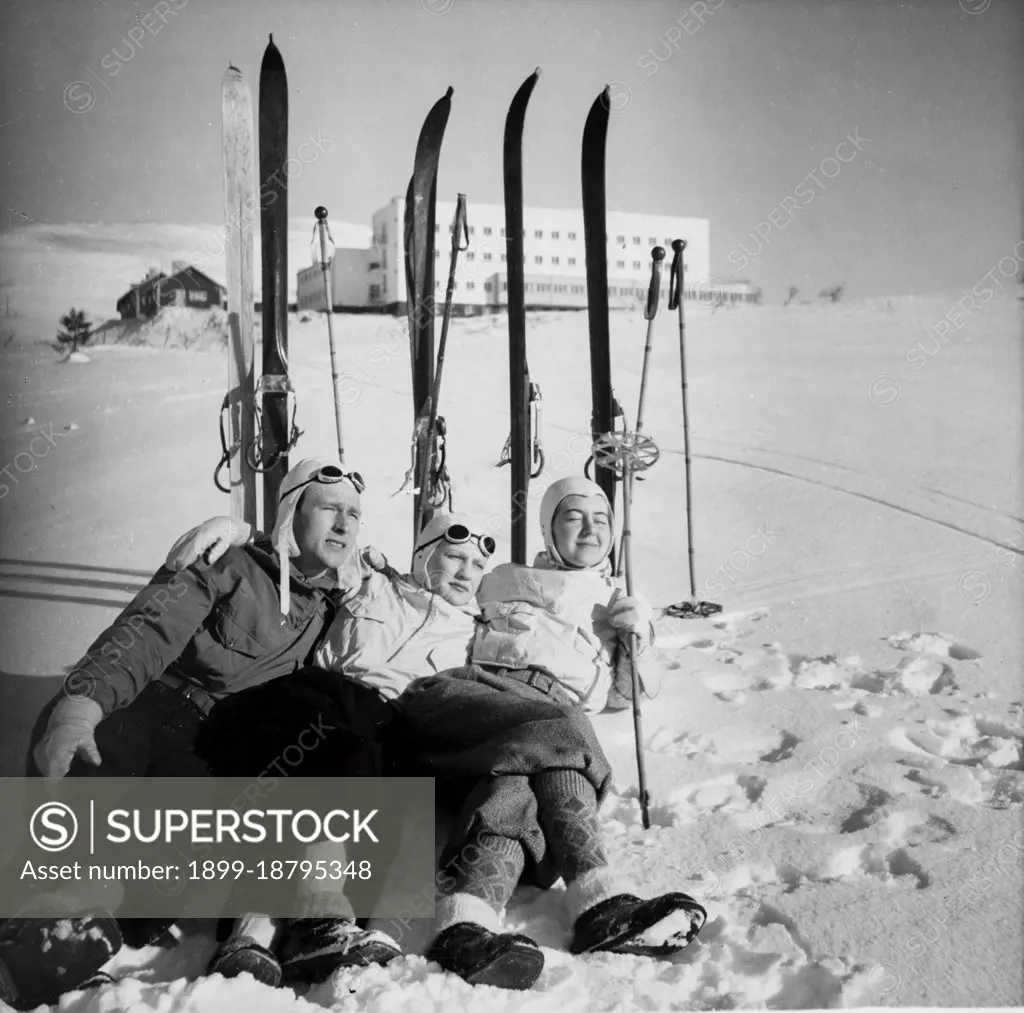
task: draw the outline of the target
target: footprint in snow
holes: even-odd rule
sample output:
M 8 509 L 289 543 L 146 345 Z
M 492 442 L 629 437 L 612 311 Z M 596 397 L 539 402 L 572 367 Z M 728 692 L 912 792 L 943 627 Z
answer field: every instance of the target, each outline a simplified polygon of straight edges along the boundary
M 928 719 L 913 727 L 898 727 L 889 731 L 888 742 L 907 754 L 900 762 L 913 768 L 905 777 L 933 796 L 947 795 L 963 803 L 973 805 L 983 804 L 997 808 L 1015 807 L 1024 803 L 1024 728 L 999 718 L 960 714 L 947 721 Z
M 956 660 L 976 660 L 982 657 L 981 653 L 969 647 L 959 644 L 951 635 L 940 633 L 923 633 L 914 634 L 904 631 L 889 636 L 885 639 L 890 645 L 899 650 L 916 653 L 944 656 Z

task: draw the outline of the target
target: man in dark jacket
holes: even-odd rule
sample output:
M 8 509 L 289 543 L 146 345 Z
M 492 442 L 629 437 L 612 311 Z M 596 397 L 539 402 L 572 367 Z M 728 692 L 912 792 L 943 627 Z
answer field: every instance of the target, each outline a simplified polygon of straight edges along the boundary
M 214 563 L 176 573 L 162 567 L 111 626 L 101 634 L 69 674 L 32 757 L 43 776 L 202 776 L 217 771 L 216 747 L 231 750 L 221 736 L 202 736 L 203 725 L 219 699 L 304 669 L 348 588 L 358 587 L 361 561 L 357 552 L 362 480 L 329 461 L 310 459 L 293 468 L 283 482 L 277 524 L 273 535 L 244 548 L 232 548 Z M 80 986 L 125 940 L 136 946 L 149 942 L 170 924 L 169 920 L 97 918 L 82 926 L 81 938 L 91 938 L 90 960 L 74 960 L 74 974 L 68 973 L 68 952 L 42 942 L 49 938 L 52 919 L 12 919 L 0 926 L 0 998 L 25 1008 Z

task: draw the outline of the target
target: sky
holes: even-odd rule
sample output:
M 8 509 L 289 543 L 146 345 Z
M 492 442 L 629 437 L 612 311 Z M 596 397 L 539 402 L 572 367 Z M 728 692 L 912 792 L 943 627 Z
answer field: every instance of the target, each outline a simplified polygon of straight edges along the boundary
M 229 62 L 241 68 L 256 96 L 260 61 L 270 32 L 284 57 L 290 85 L 290 149 L 307 160 L 289 183 L 290 215 L 305 220 L 320 203 L 337 219 L 369 224 L 371 214 L 406 187 L 422 117 L 450 84 L 455 90 L 438 179 L 439 197 L 491 203 L 502 201 L 502 134 L 506 108 L 519 84 L 538 66 L 543 71 L 528 110 L 524 143 L 525 201 L 532 206 L 580 206 L 580 143 L 587 110 L 606 83 L 613 87 L 607 161 L 609 209 L 709 218 L 715 279 L 750 278 L 775 303 L 795 284 L 807 297 L 842 281 L 850 297 L 970 288 L 1022 238 L 1024 6 L 1019 0 L 684 0 L 107 0 L 8 0 L 0 17 L 0 231 L 42 223 L 213 223 L 222 221 L 220 83 Z

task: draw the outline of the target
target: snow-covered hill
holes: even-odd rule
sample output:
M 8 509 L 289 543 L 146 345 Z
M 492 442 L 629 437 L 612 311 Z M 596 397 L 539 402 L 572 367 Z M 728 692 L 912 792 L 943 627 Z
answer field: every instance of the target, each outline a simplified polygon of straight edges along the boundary
M 4 334 L 13 330 L 16 344 L 26 345 L 55 335 L 59 317 L 72 306 L 85 310 L 96 323 L 116 316 L 116 301 L 153 266 L 168 273 L 173 260 L 184 260 L 199 267 L 223 285 L 226 275 L 222 225 L 142 222 L 138 223 L 35 223 L 6 231 L 0 238 L 0 277 L 3 281 L 3 311 L 10 316 L 0 318 Z M 295 300 L 295 280 L 298 270 L 310 264 L 309 247 L 314 219 L 292 219 L 288 232 L 289 298 Z M 372 231 L 369 226 L 331 220 L 331 230 L 338 247 L 368 248 Z M 259 264 L 260 239 L 258 226 L 252 231 L 257 265 L 254 281 L 257 300 L 261 291 Z

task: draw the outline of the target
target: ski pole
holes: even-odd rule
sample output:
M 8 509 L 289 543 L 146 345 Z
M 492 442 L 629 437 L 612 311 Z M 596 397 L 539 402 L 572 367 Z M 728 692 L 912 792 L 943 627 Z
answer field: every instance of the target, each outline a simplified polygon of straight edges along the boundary
M 449 271 L 433 386 L 428 403 L 428 415 L 422 459 L 420 463 L 419 510 L 416 527 L 417 533 L 422 529 L 422 521 L 426 506 L 426 494 L 438 408 L 447 338 L 452 305 L 458 256 L 459 252 L 468 249 L 468 225 L 466 209 L 466 195 L 459 192 L 452 231 L 452 239 Z
M 648 379 L 650 357 L 652 346 L 654 319 L 657 312 L 660 295 L 661 266 L 666 254 L 664 248 L 656 245 L 652 250 L 652 271 L 644 317 L 647 321 L 646 340 L 644 351 L 641 380 L 635 431 L 638 435 L 643 432 L 643 412 Z M 623 534 L 617 559 L 616 576 L 622 576 L 625 534 Z M 632 485 L 629 493 L 632 495 Z
M 685 279 L 685 269 L 683 254 L 687 244 L 684 239 L 676 239 L 671 243 L 674 254 L 670 275 L 669 310 L 677 309 L 679 326 L 684 445 L 686 519 L 690 600 L 671 606 L 666 611 L 675 616 L 685 618 L 699 616 L 705 617 L 722 611 L 722 606 L 711 602 L 698 601 L 695 574 L 695 553 L 693 541 L 692 516 L 691 461 L 689 432 L 688 391 L 685 345 L 685 321 L 683 299 Z
M 650 797 L 647 789 L 643 741 L 639 674 L 637 658 L 637 634 L 631 631 L 628 638 L 632 693 L 632 706 L 638 774 L 638 796 L 644 829 L 650 829 L 650 818 L 649 813 Z M 631 550 L 631 522 L 632 476 L 630 455 L 623 455 L 623 517 L 622 554 L 625 558 L 626 593 L 630 598 L 634 595 Z
M 314 210 L 317 221 L 314 227 L 314 237 L 319 234 L 319 250 L 316 249 L 316 240 L 313 244 L 313 266 L 319 266 L 323 274 L 326 304 L 335 410 L 337 443 L 339 463 L 344 467 L 344 450 L 342 430 L 340 387 L 340 378 L 337 365 L 337 355 L 333 324 L 333 306 L 332 289 L 329 269 L 333 260 L 335 248 L 327 221 L 328 212 L 325 207 L 319 206 Z

